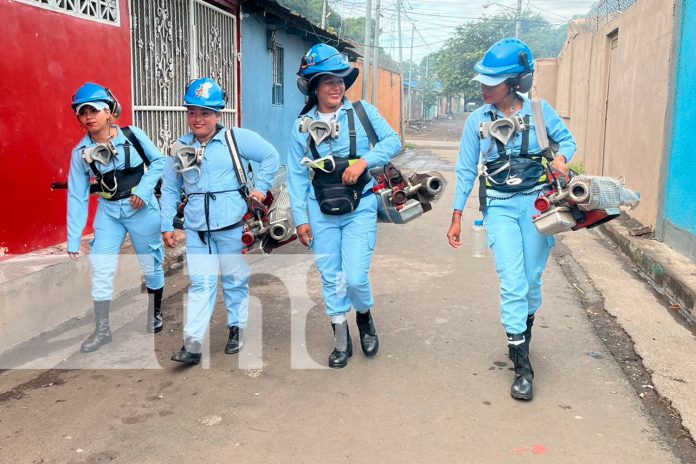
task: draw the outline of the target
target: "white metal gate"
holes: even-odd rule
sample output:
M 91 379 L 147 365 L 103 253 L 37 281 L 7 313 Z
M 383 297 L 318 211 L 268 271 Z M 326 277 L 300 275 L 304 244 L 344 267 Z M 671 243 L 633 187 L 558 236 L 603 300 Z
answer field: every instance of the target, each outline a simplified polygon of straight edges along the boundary
M 189 131 L 186 125 L 183 98 L 186 85 L 193 79 L 204 76 L 211 76 L 226 90 L 228 98 L 227 108 L 223 110 L 221 122 L 227 127 L 237 125 L 236 91 L 238 55 L 236 49 L 237 24 L 235 16 L 199 0 L 130 0 L 132 52 L 134 123 L 146 132 L 162 150 L 179 136 Z

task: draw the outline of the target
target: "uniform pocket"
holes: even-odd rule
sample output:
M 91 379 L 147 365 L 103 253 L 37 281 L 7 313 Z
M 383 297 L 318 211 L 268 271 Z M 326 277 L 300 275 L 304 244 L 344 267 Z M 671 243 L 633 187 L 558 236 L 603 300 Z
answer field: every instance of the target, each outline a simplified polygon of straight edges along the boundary
M 370 231 L 365 234 L 366 245 L 368 250 L 372 252 L 374 251 L 376 242 L 376 231 Z
M 492 248 L 495 242 L 495 236 L 491 231 L 487 230 L 486 231 L 486 236 L 488 248 Z

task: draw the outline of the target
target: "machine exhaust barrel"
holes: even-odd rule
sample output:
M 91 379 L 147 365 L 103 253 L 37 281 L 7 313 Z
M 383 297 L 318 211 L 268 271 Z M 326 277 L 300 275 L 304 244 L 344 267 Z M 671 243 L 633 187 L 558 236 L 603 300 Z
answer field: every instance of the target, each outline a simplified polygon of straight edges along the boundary
M 434 196 L 440 194 L 444 188 L 444 185 L 441 179 L 433 176 L 428 178 L 424 183 L 422 183 L 425 191 L 430 195 Z
M 269 233 L 270 237 L 277 241 L 283 241 L 288 238 L 290 234 L 289 228 L 283 223 L 278 223 L 280 224 L 275 224 L 270 227 Z
M 573 201 L 578 204 L 585 203 L 589 202 L 590 198 L 590 190 L 586 184 L 582 182 L 573 182 L 570 187 L 569 192 L 569 198 Z

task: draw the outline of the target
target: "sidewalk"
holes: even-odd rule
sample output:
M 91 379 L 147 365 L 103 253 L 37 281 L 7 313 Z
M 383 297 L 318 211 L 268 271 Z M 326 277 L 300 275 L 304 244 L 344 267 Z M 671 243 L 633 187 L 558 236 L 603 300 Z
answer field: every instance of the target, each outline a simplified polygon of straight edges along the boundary
M 654 239 L 651 234 L 643 236 L 633 236 L 628 232 L 641 224 L 625 216 L 609 222 L 599 228 L 628 258 L 660 288 L 664 290 L 672 305 L 672 310 L 678 313 L 691 323 L 696 322 L 696 264 L 674 250 L 667 245 Z
M 90 235 L 82 240 L 81 250 L 84 255 L 74 262 L 67 257 L 65 243 L 8 259 L 0 262 L 0 357 L 41 334 L 55 329 L 72 321 L 92 314 L 91 282 L 91 268 L 88 255 Z M 122 251 L 118 269 L 114 281 L 114 299 L 143 285 L 142 274 L 128 237 Z M 184 233 L 177 230 L 180 245 L 174 249 L 167 249 L 164 265 L 165 274 L 183 265 L 185 247 Z

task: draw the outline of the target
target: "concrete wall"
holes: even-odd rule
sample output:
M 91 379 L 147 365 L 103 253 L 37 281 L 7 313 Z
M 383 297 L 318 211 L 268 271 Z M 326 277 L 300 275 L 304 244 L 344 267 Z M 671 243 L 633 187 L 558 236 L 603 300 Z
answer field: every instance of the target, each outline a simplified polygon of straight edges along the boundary
M 641 206 L 629 214 L 647 226 L 655 227 L 658 215 L 659 177 L 657 173 L 662 162 L 664 138 L 664 124 L 669 95 L 668 88 L 674 21 L 674 0 L 639 0 L 610 24 L 596 33 L 583 31 L 582 22 L 575 23 L 569 32 L 569 41 L 557 61 L 557 67 L 543 65 L 539 67 L 536 78 L 540 83 L 537 94 L 550 101 L 555 100 L 558 112 L 565 120 L 578 142 L 577 160 L 582 161 L 588 173 L 616 177 L 625 175 L 627 186 L 641 192 Z M 612 37 L 618 38 L 612 51 Z M 553 80 L 556 80 L 556 94 L 553 94 Z
M 696 57 L 696 3 L 692 1 L 684 1 L 681 5 L 677 35 L 676 62 L 673 68 L 674 73 L 673 120 L 668 132 L 672 136 L 666 147 L 669 151 L 669 159 L 666 169 L 666 184 L 663 207 L 664 216 L 660 234 L 666 243 L 696 262 L 696 191 L 693 180 L 696 169 L 696 160 L 693 155 L 696 145 L 696 114 L 693 110 L 693 103 L 696 99 L 696 67 L 693 62 Z
M 290 132 L 293 128 L 293 124 L 304 104 L 305 98 L 296 87 L 297 72 L 301 58 L 312 43 L 304 41 L 300 36 L 288 34 L 280 28 L 276 34 L 276 43 L 284 49 L 284 105 L 272 105 L 272 53 L 267 47 L 266 23 L 260 15 L 252 14 L 242 19 L 242 65 L 241 126 L 255 131 L 275 146 L 280 155 L 282 165 L 286 163 Z
M 534 97 L 538 95 L 545 99 L 553 106 L 557 108 L 556 100 L 558 76 L 558 70 L 557 59 L 553 58 L 545 58 L 541 59 L 537 59 L 535 63 L 536 68 L 534 81 L 531 93 Z

